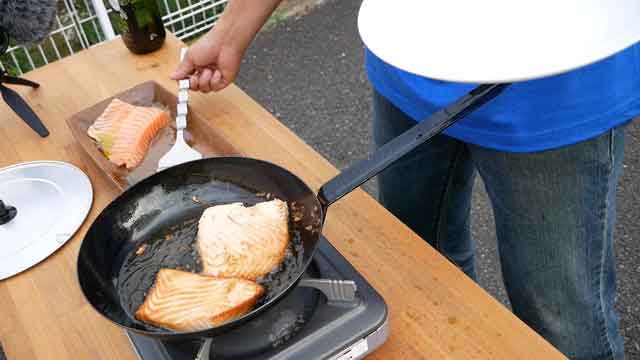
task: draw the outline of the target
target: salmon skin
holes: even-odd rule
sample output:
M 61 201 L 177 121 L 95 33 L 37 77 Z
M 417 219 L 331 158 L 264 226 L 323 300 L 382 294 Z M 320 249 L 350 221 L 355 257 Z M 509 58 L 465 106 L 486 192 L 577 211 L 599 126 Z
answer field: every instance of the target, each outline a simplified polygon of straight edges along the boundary
M 147 296 L 144 302 L 135 313 L 136 319 L 167 329 L 177 331 L 197 331 L 214 327 L 245 314 L 253 307 L 264 291 L 263 287 L 254 282 L 241 279 L 219 279 L 204 275 L 164 268 L 159 270 L 152 289 Z
M 107 158 L 117 166 L 126 166 L 127 170 L 136 167 L 143 160 L 151 142 L 159 130 L 166 126 L 170 121 L 168 114 L 160 109 L 153 107 L 135 106 L 114 98 L 104 111 L 88 129 L 87 134 L 96 141 L 99 148 Z
M 266 275 L 278 267 L 284 258 L 289 241 L 288 218 L 288 210 L 287 203 L 277 199 L 263 202 L 247 208 L 241 203 L 234 203 L 209 207 L 203 213 L 199 221 L 197 237 L 197 246 L 203 265 L 203 273 L 216 277 L 231 278 L 243 278 L 249 280 L 253 280 Z

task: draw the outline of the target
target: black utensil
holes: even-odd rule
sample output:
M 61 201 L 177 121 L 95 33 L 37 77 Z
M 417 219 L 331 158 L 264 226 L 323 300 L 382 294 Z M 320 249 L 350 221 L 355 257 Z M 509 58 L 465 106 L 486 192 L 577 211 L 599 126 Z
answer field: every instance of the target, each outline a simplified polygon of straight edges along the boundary
M 0 91 L 4 100 L 13 111 L 30 127 L 42 137 L 48 136 L 49 132 L 40 119 L 26 102 L 18 93 L 2 84 L 0 80 Z M 19 80 L 27 82 L 27 80 L 21 79 L 17 79 Z M 34 87 L 38 87 L 39 85 Z
M 14 206 L 5 205 L 3 201 L 1 199 L 0 201 L 0 225 L 4 225 L 14 219 L 17 214 L 17 210 Z
M 0 75 L 0 91 L 4 100 L 15 113 L 22 118 L 24 122 L 28 125 L 42 137 L 48 136 L 49 132 L 39 118 L 26 102 L 19 94 L 5 86 L 2 84 L 10 84 L 26 86 L 37 88 L 41 85 L 32 81 L 16 77 L 10 76 L 4 70 Z M 9 47 L 9 38 L 6 32 L 0 27 L 0 55 L 3 55 Z

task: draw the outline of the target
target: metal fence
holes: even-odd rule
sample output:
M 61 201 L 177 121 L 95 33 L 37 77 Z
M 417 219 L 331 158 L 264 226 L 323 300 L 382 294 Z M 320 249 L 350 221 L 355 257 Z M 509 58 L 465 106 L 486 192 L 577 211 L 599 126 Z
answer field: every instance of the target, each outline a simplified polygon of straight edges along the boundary
M 0 57 L 0 68 L 13 75 L 19 75 L 97 44 L 119 34 L 120 30 L 115 24 L 114 17 L 118 15 L 111 8 L 107 0 L 58 0 L 58 13 L 56 17 L 55 26 L 48 37 L 39 45 L 27 47 L 23 46 L 11 46 L 6 53 Z M 156 0 L 160 9 L 165 27 L 181 39 L 186 40 L 193 38 L 211 28 L 222 12 L 228 0 Z

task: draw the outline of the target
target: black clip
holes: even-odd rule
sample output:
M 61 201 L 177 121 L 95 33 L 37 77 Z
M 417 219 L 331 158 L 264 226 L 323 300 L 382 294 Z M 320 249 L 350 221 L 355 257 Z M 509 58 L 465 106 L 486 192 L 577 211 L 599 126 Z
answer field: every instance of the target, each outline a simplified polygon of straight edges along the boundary
M 17 210 L 14 206 L 5 205 L 3 201 L 1 199 L 0 201 L 0 225 L 3 225 L 11 221 L 17 214 Z

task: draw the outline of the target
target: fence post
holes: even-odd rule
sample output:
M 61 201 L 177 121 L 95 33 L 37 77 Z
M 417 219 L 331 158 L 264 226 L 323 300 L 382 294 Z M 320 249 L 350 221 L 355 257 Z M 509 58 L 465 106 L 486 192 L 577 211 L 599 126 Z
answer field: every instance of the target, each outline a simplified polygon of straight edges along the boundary
M 106 9 L 102 0 L 91 0 L 97 16 L 100 25 L 103 32 L 107 41 L 115 38 L 115 33 L 111 23 Z

